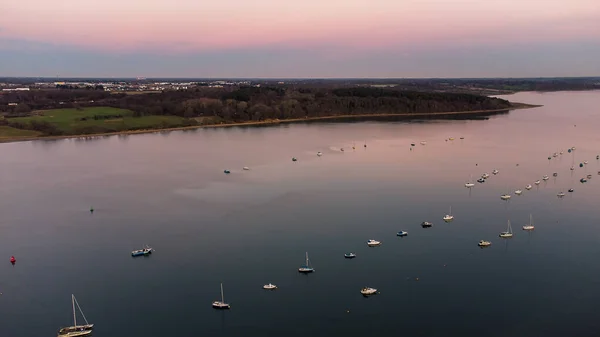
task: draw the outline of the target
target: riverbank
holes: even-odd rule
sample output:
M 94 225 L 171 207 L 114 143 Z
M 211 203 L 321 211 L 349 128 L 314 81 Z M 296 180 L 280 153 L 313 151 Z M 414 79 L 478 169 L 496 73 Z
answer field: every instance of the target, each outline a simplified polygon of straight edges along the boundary
M 318 117 L 291 119 L 282 120 L 278 119 L 261 121 L 255 121 L 194 126 L 178 127 L 158 129 L 136 130 L 129 130 L 114 132 L 93 134 L 77 135 L 46 136 L 24 137 L 8 137 L 0 138 L 0 143 L 16 142 L 38 140 L 53 140 L 73 138 L 92 138 L 119 135 L 127 135 L 153 133 L 188 130 L 206 128 L 234 127 L 239 126 L 259 126 L 274 125 L 286 123 L 294 123 L 325 120 L 342 119 L 389 117 L 394 117 L 412 119 L 438 117 L 467 116 L 483 116 L 504 111 L 534 108 L 542 106 L 540 105 L 533 105 L 522 103 L 517 103 L 511 102 L 512 106 L 507 109 L 498 109 L 450 112 L 428 113 L 394 114 L 372 114 L 350 115 L 339 115 Z

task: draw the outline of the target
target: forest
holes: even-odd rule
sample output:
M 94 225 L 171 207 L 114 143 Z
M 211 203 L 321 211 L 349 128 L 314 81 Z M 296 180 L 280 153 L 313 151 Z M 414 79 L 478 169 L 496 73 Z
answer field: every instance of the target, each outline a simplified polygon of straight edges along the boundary
M 296 119 L 310 119 L 333 116 L 351 116 L 381 114 L 417 114 L 507 109 L 511 108 L 511 103 L 506 100 L 470 94 L 411 91 L 356 86 L 335 88 L 278 86 L 214 88 L 200 86 L 186 90 L 177 90 L 149 93 L 112 93 L 93 87 L 86 89 L 57 88 L 53 90 L 14 91 L 0 94 L 0 124 L 11 128 L 36 131 L 44 135 L 66 135 L 117 132 L 129 130 L 205 125 Z M 47 118 L 51 113 L 61 118 Z M 104 109 L 102 114 L 93 113 L 99 109 Z
M 265 120 L 349 115 L 427 113 L 484 110 L 510 108 L 510 103 L 505 100 L 469 94 L 444 93 L 409 91 L 363 87 L 335 88 L 331 89 L 315 88 L 291 88 L 280 86 L 265 87 L 214 88 L 198 87 L 190 90 L 170 91 L 130 95 L 124 93 L 114 94 L 100 90 L 74 90 L 66 89 L 11 92 L 0 95 L 0 111 L 7 117 L 26 116 L 35 111 L 39 110 L 74 107 L 106 106 L 134 111 L 134 116 L 161 115 L 170 115 L 188 118 L 201 117 L 216 117 L 218 121 L 231 122 L 256 121 Z

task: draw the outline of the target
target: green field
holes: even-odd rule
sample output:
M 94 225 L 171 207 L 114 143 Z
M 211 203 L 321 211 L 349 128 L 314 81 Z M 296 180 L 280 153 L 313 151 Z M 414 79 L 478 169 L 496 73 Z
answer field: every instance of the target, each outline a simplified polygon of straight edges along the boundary
M 133 117 L 133 112 L 129 110 L 107 107 L 91 107 L 80 110 L 72 109 L 58 109 L 35 111 L 39 116 L 11 118 L 10 122 L 17 122 L 27 124 L 33 121 L 44 121 L 52 124 L 65 135 L 72 135 L 98 133 L 115 132 L 130 130 L 155 129 L 184 126 L 187 120 L 183 118 L 175 116 L 153 116 Z M 114 117 L 102 120 L 102 116 L 119 116 L 123 117 Z
M 7 126 L 0 126 L 0 140 L 21 138 L 36 137 L 41 135 L 41 133 L 36 131 L 18 129 Z

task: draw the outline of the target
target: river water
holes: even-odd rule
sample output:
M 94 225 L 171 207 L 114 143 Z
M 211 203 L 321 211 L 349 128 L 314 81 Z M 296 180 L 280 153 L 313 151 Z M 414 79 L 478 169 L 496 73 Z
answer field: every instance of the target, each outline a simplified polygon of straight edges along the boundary
M 600 301 L 600 207 L 600 163 L 595 156 L 600 153 L 600 92 L 561 92 L 553 93 L 521 93 L 506 97 L 513 101 L 545 105 L 539 108 L 513 111 L 484 120 L 460 120 L 290 124 L 277 126 L 220 128 L 137 135 L 0 144 L 0 316 L 0 337 L 54 337 L 59 327 L 72 324 L 71 293 L 76 296 L 97 337 L 202 336 L 477 336 L 592 336 L 600 329 L 597 313 Z M 220 298 L 221 281 L 232 310 L 220 312 L 211 308 L 211 302 Z M 470 190 L 463 183 L 495 168 L 501 172 Z M 317 272 L 303 276 L 297 272 L 307 251 Z M 130 252 L 148 243 L 157 250 L 149 257 L 131 258 Z M 505 241 L 497 235 L 506 229 L 507 219 L 512 221 L 515 237 Z M 359 292 L 362 286 L 378 288 L 381 294 L 365 299 Z M 523 187 L 548 174 L 551 178 L 527 192 Z M 534 233 L 521 231 L 531 213 L 536 227 Z M 441 219 L 451 206 L 455 221 L 446 225 Z M 492 241 L 492 246 L 482 250 L 476 245 L 480 239 Z M 274 292 L 264 291 L 262 285 L 271 282 L 280 288 Z M 379 248 L 366 247 L 368 238 L 383 242 Z M 506 191 L 514 195 L 507 203 L 499 198 Z M 435 223 L 431 229 L 420 228 L 422 220 Z M 594 177 L 584 185 L 578 180 L 589 173 Z M 352 251 L 359 257 L 345 260 L 343 254 Z M 565 153 L 549 161 L 546 157 L 561 150 Z M 405 238 L 395 236 L 401 229 L 410 232 Z M 522 197 L 512 193 L 517 187 L 524 190 Z M 12 254 L 18 259 L 14 266 L 8 262 Z M 568 195 L 561 199 L 555 195 L 562 190 Z

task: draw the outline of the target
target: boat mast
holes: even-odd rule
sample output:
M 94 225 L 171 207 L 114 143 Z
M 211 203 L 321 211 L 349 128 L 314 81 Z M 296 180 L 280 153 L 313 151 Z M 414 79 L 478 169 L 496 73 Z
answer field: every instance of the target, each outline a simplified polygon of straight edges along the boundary
M 224 300 L 223 286 L 221 282 L 221 291 L 222 301 L 220 302 L 225 303 Z
M 308 266 L 309 268 L 309 263 L 308 254 L 306 251 L 306 264 L 305 262 L 307 268 Z
M 73 294 L 72 295 L 72 308 L 73 312 L 74 324 L 75 328 L 77 326 L 76 321 L 75 303 L 75 298 Z
M 84 319 L 84 320 L 86 323 L 86 325 L 89 325 L 89 323 L 86 318 L 76 299 L 73 294 L 74 303 L 78 306 L 77 307 L 81 314 Z M 74 310 L 74 314 L 75 316 L 75 312 Z

